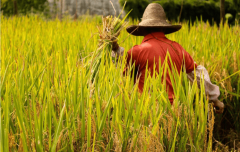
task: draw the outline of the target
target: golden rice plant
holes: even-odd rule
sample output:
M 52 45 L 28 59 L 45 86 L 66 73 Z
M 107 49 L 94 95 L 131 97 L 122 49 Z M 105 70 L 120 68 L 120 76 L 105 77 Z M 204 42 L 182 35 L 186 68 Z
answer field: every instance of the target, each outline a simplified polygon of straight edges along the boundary
M 137 84 L 134 85 L 133 80 L 130 76 L 123 77 L 122 72 L 126 62 L 124 58 L 120 66 L 115 66 L 106 54 L 101 56 L 102 61 L 98 67 L 98 75 L 94 85 L 94 93 L 88 84 L 92 74 L 88 67 L 92 60 L 88 56 L 97 56 L 96 50 L 98 50 L 100 42 L 108 44 L 118 35 L 109 38 L 106 32 L 103 40 L 93 34 L 99 33 L 96 25 L 103 20 L 98 17 L 92 17 L 86 16 L 75 22 L 67 18 L 61 21 L 56 19 L 47 21 L 37 16 L 6 17 L 1 16 L 1 73 L 0 96 L 0 151 L 6 152 L 11 151 L 212 151 L 212 136 L 216 137 L 213 126 L 215 120 L 217 121 L 225 115 L 215 115 L 204 94 L 204 87 L 198 88 L 196 82 L 191 85 L 184 73 L 177 74 L 174 70 L 169 72 L 174 83 L 174 92 L 176 97 L 172 106 L 168 100 L 168 96 L 161 78 L 168 68 L 167 64 L 159 67 L 160 74 L 155 77 L 146 76 L 144 90 L 141 95 L 138 91 Z M 211 26 L 207 23 L 197 22 L 193 26 L 183 22 L 183 28 L 178 32 L 167 36 L 167 38 L 179 42 L 193 57 L 197 64 L 202 63 L 208 69 L 212 82 L 220 86 L 221 94 L 220 98 L 226 105 L 225 113 L 228 113 L 233 125 L 235 134 L 239 133 L 240 127 L 238 120 L 240 85 L 239 77 L 240 61 L 240 53 L 239 26 L 230 27 L 226 25 L 222 27 Z M 125 48 L 125 52 L 137 44 L 141 43 L 143 37 L 129 36 L 127 32 L 123 30 L 116 40 L 125 42 L 119 45 Z M 131 24 L 137 24 L 136 21 L 129 20 Z
M 91 69 L 91 82 L 94 82 L 94 80 L 98 72 L 100 64 L 103 60 L 104 63 L 103 56 L 105 56 L 105 60 L 110 60 L 111 56 L 110 55 L 112 51 L 112 46 L 113 42 L 117 42 L 118 40 L 118 36 L 119 36 L 121 31 L 124 29 L 127 24 L 125 21 L 127 17 L 130 12 L 122 19 L 120 19 L 121 14 L 117 17 L 110 16 L 102 17 L 102 27 L 97 26 L 99 38 L 98 47 L 93 53 L 91 58 L 89 62 L 89 64 L 87 64 L 88 68 Z M 112 58 L 113 60 L 114 62 L 114 58 Z

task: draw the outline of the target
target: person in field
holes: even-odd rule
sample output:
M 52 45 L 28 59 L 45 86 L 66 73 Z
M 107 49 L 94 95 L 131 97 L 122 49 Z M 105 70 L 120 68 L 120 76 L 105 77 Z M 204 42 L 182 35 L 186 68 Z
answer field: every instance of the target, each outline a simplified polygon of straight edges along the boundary
M 165 35 L 171 33 L 176 32 L 181 29 L 181 25 L 172 25 L 167 22 L 166 16 L 164 10 L 160 4 L 154 3 L 150 3 L 147 7 L 144 12 L 142 20 L 138 25 L 134 25 L 127 27 L 127 32 L 135 36 L 145 36 L 141 44 L 135 46 L 127 52 L 127 67 L 130 65 L 135 65 L 135 75 L 134 79 L 139 81 L 138 87 L 140 92 L 144 91 L 143 90 L 145 75 L 146 66 L 148 66 L 148 70 L 153 74 L 154 62 L 157 68 L 160 64 L 162 65 L 165 59 L 167 52 L 169 53 L 172 61 L 176 66 L 178 73 L 184 69 L 181 68 L 185 67 L 189 80 L 192 81 L 194 80 L 194 69 L 195 69 L 197 81 L 200 87 L 200 80 L 202 72 L 204 75 L 205 90 L 210 102 L 213 102 L 215 107 L 218 107 L 216 111 L 218 113 L 222 113 L 224 109 L 224 105 L 218 98 L 220 94 L 219 87 L 211 83 L 207 70 L 202 66 L 195 63 L 193 59 L 187 51 L 179 44 L 166 38 Z M 166 78 L 166 83 L 168 90 L 168 96 L 171 103 L 173 105 L 174 97 L 174 93 L 172 85 L 170 79 L 168 72 Z M 113 45 L 113 49 L 112 56 L 119 56 L 123 55 L 124 49 L 115 42 Z

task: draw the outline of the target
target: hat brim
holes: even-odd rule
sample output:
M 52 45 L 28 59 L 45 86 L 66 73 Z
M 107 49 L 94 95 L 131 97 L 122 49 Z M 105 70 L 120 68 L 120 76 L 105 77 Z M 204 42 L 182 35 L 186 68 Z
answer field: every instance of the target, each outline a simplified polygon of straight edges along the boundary
M 177 25 L 163 26 L 144 26 L 132 25 L 126 28 L 127 32 L 135 36 L 144 36 L 147 31 L 147 29 L 160 29 L 165 33 L 163 34 L 168 34 L 176 32 L 181 29 L 182 26 L 181 25 Z

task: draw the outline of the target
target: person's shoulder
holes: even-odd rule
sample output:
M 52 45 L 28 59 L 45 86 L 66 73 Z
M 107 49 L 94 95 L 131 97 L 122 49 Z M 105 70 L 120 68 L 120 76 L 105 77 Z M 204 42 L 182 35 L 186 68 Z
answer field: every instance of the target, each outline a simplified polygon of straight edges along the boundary
M 140 52 L 141 50 L 141 46 L 140 45 L 136 45 L 132 47 L 128 52 Z
M 141 47 L 138 45 L 133 46 L 132 49 L 131 47 L 127 53 L 128 58 L 131 57 L 134 59 L 138 59 L 137 58 L 139 55 L 141 51 Z
M 182 47 L 178 42 L 170 40 L 171 41 L 173 45 L 181 46 Z
M 176 41 L 172 41 L 172 45 L 178 49 L 184 51 L 184 48 L 181 46 L 183 45 L 181 45 L 177 42 Z
M 140 44 L 139 47 L 139 48 L 141 51 L 144 50 L 152 49 L 153 45 L 152 46 L 152 41 L 155 39 L 151 39 L 147 41 Z

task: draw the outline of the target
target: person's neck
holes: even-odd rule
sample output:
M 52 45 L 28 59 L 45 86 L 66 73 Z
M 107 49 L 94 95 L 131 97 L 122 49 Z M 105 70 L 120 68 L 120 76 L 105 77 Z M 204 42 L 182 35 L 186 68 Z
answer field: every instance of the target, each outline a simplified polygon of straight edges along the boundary
M 145 34 L 144 37 L 148 35 L 153 35 L 157 34 L 160 35 L 158 34 L 165 35 L 163 32 L 157 32 L 159 31 L 155 32 L 150 32 Z

